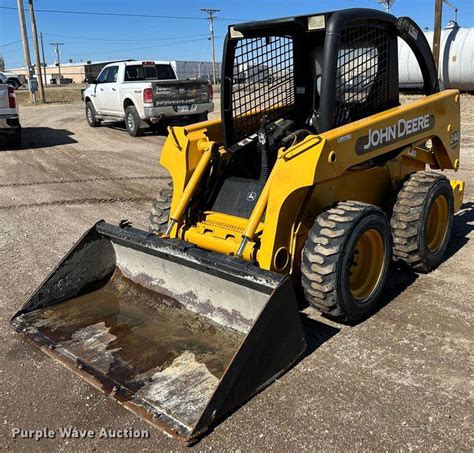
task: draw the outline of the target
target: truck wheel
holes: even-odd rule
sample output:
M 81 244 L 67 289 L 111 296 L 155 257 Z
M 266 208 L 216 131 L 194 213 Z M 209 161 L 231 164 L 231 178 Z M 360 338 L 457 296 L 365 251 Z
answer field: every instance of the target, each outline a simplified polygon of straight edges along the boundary
M 85 109 L 87 122 L 90 127 L 96 127 L 100 126 L 100 122 L 101 121 L 96 118 L 96 111 L 91 101 L 87 101 Z
M 125 113 L 125 120 L 126 128 L 130 136 L 136 137 L 143 135 L 143 130 L 140 126 L 141 121 L 137 110 L 135 106 L 131 105 L 126 108 Z
M 366 203 L 354 201 L 338 202 L 335 207 L 322 212 L 316 219 L 304 246 L 302 256 L 302 285 L 306 299 L 314 307 L 331 317 L 351 322 L 367 317 L 376 307 L 386 280 L 392 254 L 392 243 L 390 225 L 386 216 L 380 208 Z
M 8 146 L 13 148 L 17 148 L 21 146 L 21 141 L 22 137 L 21 132 L 21 127 L 18 127 L 13 134 L 8 134 L 6 137 L 7 144 Z
M 161 234 L 165 232 L 168 224 L 170 213 L 173 190 L 173 184 L 171 180 L 167 186 L 160 189 L 157 199 L 153 201 L 149 219 L 149 232 L 156 234 Z
M 442 262 L 451 236 L 454 213 L 454 202 L 452 190 L 449 181 L 445 176 L 438 173 L 427 171 L 421 171 L 412 174 L 403 184 L 398 194 L 391 220 L 391 224 L 394 244 L 393 249 L 394 259 L 409 264 L 414 270 L 424 273 L 430 272 Z

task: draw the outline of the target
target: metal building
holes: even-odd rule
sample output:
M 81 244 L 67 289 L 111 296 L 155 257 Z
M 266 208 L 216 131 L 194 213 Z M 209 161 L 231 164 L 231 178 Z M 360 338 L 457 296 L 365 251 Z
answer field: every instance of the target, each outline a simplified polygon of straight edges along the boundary
M 108 60 L 95 62 L 89 61 L 83 62 L 67 63 L 61 64 L 61 80 L 65 79 L 73 83 L 83 83 L 86 77 L 97 77 L 100 72 L 105 65 L 119 61 L 125 60 Z M 171 60 L 170 63 L 175 70 L 179 79 L 183 80 L 190 79 L 201 79 L 212 80 L 212 62 L 202 61 Z M 57 65 L 49 65 L 43 71 L 47 79 L 48 84 L 59 80 L 59 73 Z M 13 68 L 9 70 L 19 75 L 26 75 L 27 71 L 23 68 Z M 216 63 L 216 67 L 217 79 L 220 80 L 221 68 L 221 63 Z
M 205 79 L 209 81 L 212 80 L 212 62 L 206 61 L 192 61 L 178 60 L 174 60 L 170 62 L 174 68 L 177 75 L 178 79 L 184 80 L 189 79 Z M 221 63 L 216 61 L 216 77 L 219 81 L 221 77 Z

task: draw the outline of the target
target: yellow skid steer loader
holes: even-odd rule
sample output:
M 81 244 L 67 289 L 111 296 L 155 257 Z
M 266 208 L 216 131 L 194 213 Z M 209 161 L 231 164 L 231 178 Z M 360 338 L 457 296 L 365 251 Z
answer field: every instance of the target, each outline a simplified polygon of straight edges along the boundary
M 161 191 L 151 210 L 150 233 L 138 230 L 125 223 L 115 227 L 101 221 L 90 229 L 14 316 L 11 324 L 51 355 L 128 408 L 188 444 L 284 372 L 298 359 L 306 346 L 295 293 L 328 316 L 352 323 L 371 315 L 380 300 L 391 260 L 403 261 L 419 272 L 428 272 L 441 263 L 450 237 L 454 213 L 462 203 L 463 181 L 449 181 L 439 170 L 459 168 L 460 130 L 460 96 L 457 90 L 440 91 L 433 57 L 423 33 L 412 20 L 369 9 L 348 10 L 241 24 L 229 27 L 224 47 L 221 95 L 222 119 L 171 129 L 161 154 L 161 164 L 168 169 L 173 183 Z M 424 97 L 401 106 L 399 100 L 397 39 L 405 39 L 416 56 L 424 81 Z

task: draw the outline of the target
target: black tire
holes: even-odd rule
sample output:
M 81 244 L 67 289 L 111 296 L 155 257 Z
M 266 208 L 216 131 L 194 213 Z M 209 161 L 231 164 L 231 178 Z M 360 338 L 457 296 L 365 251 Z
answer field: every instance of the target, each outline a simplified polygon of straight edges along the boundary
M 17 148 L 21 146 L 22 138 L 21 126 L 17 128 L 13 134 L 7 134 L 6 137 L 7 146 L 13 148 Z
M 86 118 L 87 122 L 90 127 L 96 127 L 100 126 L 100 120 L 96 118 L 96 111 L 94 106 L 91 101 L 87 101 L 86 104 L 85 108 Z
M 153 201 L 149 219 L 149 232 L 156 234 L 160 234 L 165 233 L 168 223 L 170 215 L 171 204 L 173 192 L 173 185 L 171 180 L 167 185 L 167 186 L 160 189 L 157 199 Z
M 452 189 L 449 181 L 443 174 L 427 171 L 422 171 L 411 174 L 404 182 L 398 194 L 393 210 L 391 224 L 394 244 L 393 249 L 394 260 L 408 263 L 415 271 L 426 273 L 434 269 L 442 262 L 451 237 L 454 213 L 454 202 Z
M 137 109 L 134 105 L 131 105 L 126 108 L 125 113 L 125 122 L 126 128 L 130 136 L 137 137 L 143 135 L 143 130 L 140 126 L 141 122 Z
M 384 287 L 392 257 L 392 243 L 390 225 L 386 216 L 380 208 L 366 203 L 354 201 L 338 202 L 335 207 L 322 212 L 316 219 L 304 246 L 302 254 L 302 285 L 306 299 L 312 306 L 329 316 L 348 322 L 358 321 L 370 315 L 376 307 Z M 357 267 L 356 255 L 362 260 L 360 268 Z M 376 246 L 369 247 L 373 240 Z M 363 252 L 358 251 L 362 246 Z M 364 292 L 364 286 L 368 287 Z

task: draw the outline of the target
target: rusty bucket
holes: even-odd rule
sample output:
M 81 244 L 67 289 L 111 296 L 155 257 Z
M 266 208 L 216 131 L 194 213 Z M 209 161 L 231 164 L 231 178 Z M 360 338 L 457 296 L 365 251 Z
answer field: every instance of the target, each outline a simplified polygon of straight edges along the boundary
M 88 231 L 11 319 L 12 326 L 37 344 L 47 353 L 131 410 L 186 444 L 191 443 L 226 414 L 234 410 L 288 369 L 305 349 L 305 340 L 293 288 L 289 277 L 265 271 L 237 259 L 202 250 L 178 240 L 165 240 L 130 227 L 122 228 L 101 221 Z

